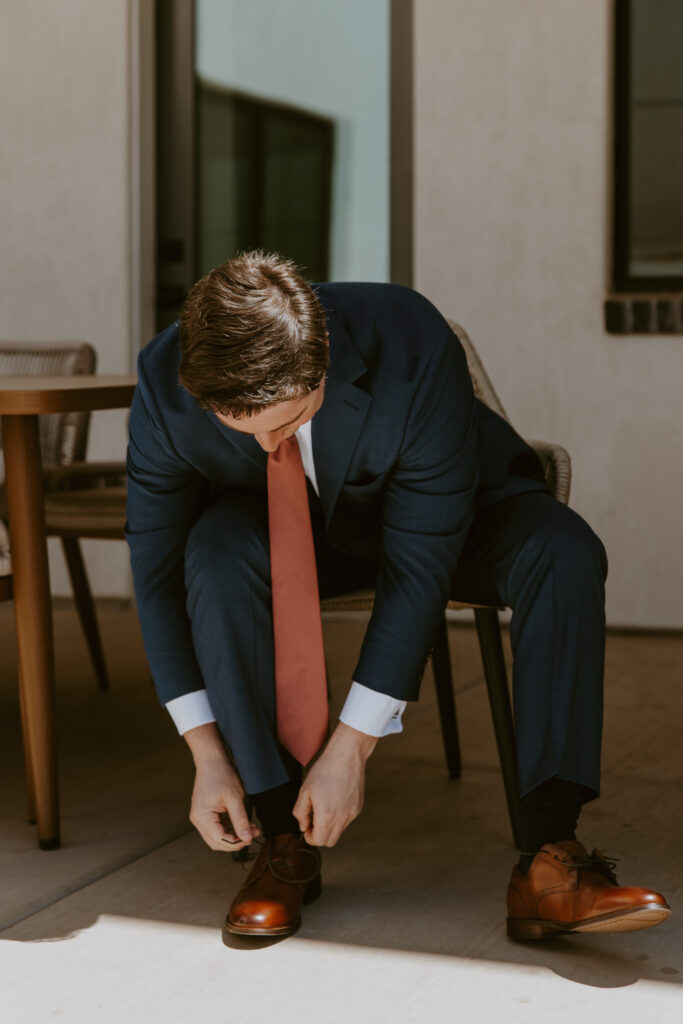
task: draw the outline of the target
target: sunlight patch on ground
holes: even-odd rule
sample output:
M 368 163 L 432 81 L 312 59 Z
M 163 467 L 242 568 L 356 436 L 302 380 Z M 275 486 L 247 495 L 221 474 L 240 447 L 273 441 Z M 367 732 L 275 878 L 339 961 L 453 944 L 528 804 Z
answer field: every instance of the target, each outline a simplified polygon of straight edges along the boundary
M 69 937 L 70 941 L 8 942 L 2 943 L 3 1018 L 15 1024 L 35 1024 L 45 1020 L 109 1022 L 175 1021 L 232 1022 L 263 1024 L 275 1018 L 283 1024 L 317 1022 L 419 1022 L 442 1019 L 478 1024 L 528 1024 L 550 1014 L 555 1022 L 574 1021 L 579 1014 L 583 1024 L 619 1018 L 621 1024 L 659 1024 L 678 1019 L 683 996 L 677 986 L 666 987 L 647 981 L 616 989 L 597 989 L 562 978 L 546 968 L 312 941 L 295 937 L 263 949 L 227 949 L 214 929 L 103 915 L 90 928 Z

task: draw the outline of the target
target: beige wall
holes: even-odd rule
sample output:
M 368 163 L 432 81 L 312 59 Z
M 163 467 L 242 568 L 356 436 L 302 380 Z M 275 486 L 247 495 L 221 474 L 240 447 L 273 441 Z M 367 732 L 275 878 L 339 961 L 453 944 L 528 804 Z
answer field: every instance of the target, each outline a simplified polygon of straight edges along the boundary
M 571 504 L 590 521 L 605 542 L 609 553 L 608 614 L 611 624 L 682 628 L 683 622 L 683 337 L 606 336 L 602 324 L 602 303 L 609 275 L 611 3 L 603 0 L 416 0 L 416 285 L 446 313 L 462 321 L 476 343 L 514 423 L 522 434 L 559 441 L 570 451 L 575 465 Z
M 101 372 L 129 372 L 131 365 L 130 135 L 129 131 L 130 35 L 129 0 L 3 0 L 0 16 L 0 126 L 0 338 L 18 340 L 85 339 L 97 348 Z M 94 542 L 84 545 L 94 591 L 99 594 L 129 594 L 128 558 L 124 543 Z M 123 458 L 125 447 L 125 413 L 97 413 L 92 421 L 90 455 L 99 458 Z M 52 553 L 53 590 L 69 594 L 59 550 Z

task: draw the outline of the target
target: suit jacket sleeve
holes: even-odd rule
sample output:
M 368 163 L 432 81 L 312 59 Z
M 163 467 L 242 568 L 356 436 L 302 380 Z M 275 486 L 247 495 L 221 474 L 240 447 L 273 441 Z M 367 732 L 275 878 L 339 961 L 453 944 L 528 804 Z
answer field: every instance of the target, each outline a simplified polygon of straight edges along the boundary
M 204 688 L 204 684 L 194 652 L 190 623 L 185 607 L 184 555 L 187 537 L 205 502 L 206 481 L 176 453 L 171 443 L 141 358 L 139 362 L 139 382 L 131 408 L 127 462 L 128 486 L 126 535 L 130 548 L 136 599 L 145 649 L 160 700 L 164 703 L 186 693 Z
M 385 492 L 381 531 L 381 556 L 373 611 L 353 678 L 371 688 L 401 699 L 416 699 L 424 669 L 450 593 L 451 578 L 457 566 L 468 529 L 473 521 L 478 477 L 477 425 L 473 391 L 463 348 L 442 319 L 435 327 L 444 335 L 444 343 L 436 349 L 418 385 L 404 433 L 402 445 Z

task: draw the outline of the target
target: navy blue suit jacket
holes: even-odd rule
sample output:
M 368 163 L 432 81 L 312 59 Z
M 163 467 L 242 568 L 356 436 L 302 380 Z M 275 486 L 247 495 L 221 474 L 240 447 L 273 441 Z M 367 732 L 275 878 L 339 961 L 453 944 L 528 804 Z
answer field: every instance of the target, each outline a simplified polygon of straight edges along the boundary
M 463 349 L 445 320 L 425 298 L 409 289 L 394 285 L 343 283 L 314 286 L 329 318 L 330 360 L 324 402 L 312 422 L 313 455 L 328 541 L 343 552 L 379 561 L 375 606 L 353 678 L 366 686 L 401 699 L 416 699 L 425 664 L 450 591 L 451 580 L 476 509 L 521 491 L 545 489 L 539 459 L 507 423 L 475 399 Z M 252 436 L 230 430 L 201 408 L 178 381 L 179 329 L 176 323 L 155 337 L 141 352 L 138 365 L 139 381 L 131 410 L 128 461 L 128 538 L 145 649 L 162 703 L 205 686 L 195 657 L 185 604 L 184 548 L 191 527 L 214 496 L 234 487 L 265 495 L 267 456 Z

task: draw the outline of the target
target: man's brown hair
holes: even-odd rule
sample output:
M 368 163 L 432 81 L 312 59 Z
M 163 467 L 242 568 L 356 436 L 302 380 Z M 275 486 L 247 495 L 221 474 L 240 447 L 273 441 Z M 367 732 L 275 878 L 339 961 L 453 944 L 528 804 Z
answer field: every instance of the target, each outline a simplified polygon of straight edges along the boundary
M 230 259 L 213 270 L 193 286 L 182 308 L 180 320 L 181 358 L 179 379 L 202 408 L 241 418 L 279 402 L 302 398 L 320 385 L 327 370 L 329 355 L 325 312 L 315 293 L 292 262 L 277 255 L 254 251 Z

